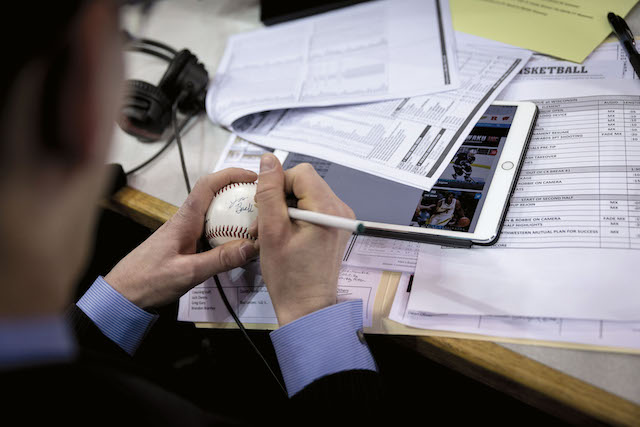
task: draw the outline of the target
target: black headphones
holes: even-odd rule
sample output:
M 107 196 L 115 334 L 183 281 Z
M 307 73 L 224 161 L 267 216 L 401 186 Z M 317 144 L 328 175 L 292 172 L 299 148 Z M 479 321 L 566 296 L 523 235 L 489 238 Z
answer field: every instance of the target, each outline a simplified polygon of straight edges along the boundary
M 125 93 L 124 102 L 117 121 L 120 127 L 127 133 L 136 137 L 143 142 L 153 142 L 161 139 L 172 118 L 173 108 L 186 115 L 193 116 L 205 110 L 205 98 L 209 77 L 205 68 L 189 50 L 185 49 L 178 51 L 162 43 L 146 39 L 130 39 L 126 46 L 126 50 L 146 53 L 167 61 L 169 65 L 157 86 L 140 80 L 126 80 L 125 85 Z

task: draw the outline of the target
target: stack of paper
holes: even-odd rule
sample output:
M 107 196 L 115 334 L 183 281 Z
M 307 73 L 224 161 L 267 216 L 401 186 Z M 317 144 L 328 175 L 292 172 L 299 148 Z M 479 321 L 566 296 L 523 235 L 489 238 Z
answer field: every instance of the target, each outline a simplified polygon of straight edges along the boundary
M 584 345 L 621 351 L 640 351 L 640 288 L 632 270 L 640 241 L 640 84 L 618 43 L 604 44 L 583 59 L 606 34 L 601 25 L 586 39 L 573 42 L 569 56 L 561 43 L 540 47 L 497 36 L 495 41 L 480 37 L 474 26 L 459 13 L 457 25 L 474 33 L 453 32 L 447 0 L 405 0 L 368 3 L 231 38 L 206 102 L 209 117 L 243 137 L 232 136 L 215 170 L 234 165 L 257 171 L 261 153 L 272 149 L 282 160 L 293 151 L 420 189 L 431 188 L 478 119 L 494 99 L 535 101 L 541 113 L 500 240 L 494 247 L 462 250 L 371 237 L 353 236 L 344 255 L 337 300 L 363 299 L 366 328 L 373 332 L 463 334 L 485 339 Z M 275 328 L 276 318 L 257 263 L 221 275 L 222 284 L 242 322 L 257 328 Z M 179 320 L 226 323 L 232 321 L 212 284 L 207 281 L 181 298 Z M 570 20 L 577 28 L 598 9 L 591 3 L 578 7 Z M 536 1 L 535 8 L 550 7 L 547 19 L 557 19 L 568 3 Z M 511 2 L 481 2 L 469 7 L 506 8 Z M 523 46 L 571 60 L 585 60 L 580 64 L 535 53 Z M 477 19 L 488 32 L 498 27 Z M 466 7 L 464 0 L 455 0 L 456 10 Z M 623 16 L 629 5 L 614 10 Z M 513 13 L 538 13 L 531 8 Z
M 456 45 L 447 1 L 438 0 L 403 0 L 372 2 L 231 38 L 207 98 L 207 113 L 212 120 L 229 128 L 247 140 L 264 146 L 313 156 L 419 188 L 430 188 L 478 119 L 505 86 L 516 76 L 531 55 L 530 51 L 487 47 L 468 49 Z
M 640 247 L 640 152 L 638 121 L 640 110 L 640 85 L 618 43 L 607 43 L 598 48 L 580 66 L 536 55 L 500 96 L 504 99 L 533 100 L 541 111 L 499 242 L 493 248 L 476 248 L 464 251 L 424 245 L 417 251 L 415 276 L 411 288 L 398 292 L 390 318 L 413 327 L 511 339 L 520 338 L 640 351 L 640 289 L 633 270 Z M 461 35 L 470 43 L 482 43 L 481 39 Z

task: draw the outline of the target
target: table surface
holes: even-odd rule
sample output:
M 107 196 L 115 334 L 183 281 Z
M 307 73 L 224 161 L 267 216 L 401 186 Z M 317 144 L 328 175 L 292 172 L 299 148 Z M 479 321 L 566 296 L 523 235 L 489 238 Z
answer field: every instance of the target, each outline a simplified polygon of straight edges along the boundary
M 640 418 L 640 356 L 636 355 L 573 350 L 514 344 L 503 344 L 481 341 L 434 337 L 393 337 L 402 344 L 412 347 L 426 356 L 545 410 L 575 421 L 585 414 L 609 422 L 627 424 L 639 423 Z M 210 74 L 214 73 L 222 56 L 228 35 L 261 27 L 258 0 L 230 0 L 211 2 L 182 0 L 157 4 L 143 32 L 145 36 L 163 41 L 178 49 L 188 47 L 204 64 Z M 114 197 L 111 207 L 152 228 L 156 228 L 171 216 L 187 195 L 179 163 L 178 150 L 174 144 L 151 165 L 129 178 L 129 184 Z M 182 140 L 191 183 L 212 170 L 230 134 L 227 130 L 213 124 L 203 116 L 192 127 Z M 126 171 L 141 163 L 157 151 L 160 145 L 139 143 L 116 127 L 113 147 L 110 156 L 111 160 L 121 163 Z M 156 83 L 167 66 L 154 58 L 131 54 L 127 58 L 127 76 Z M 626 19 L 635 35 L 640 33 L 640 8 L 637 4 Z

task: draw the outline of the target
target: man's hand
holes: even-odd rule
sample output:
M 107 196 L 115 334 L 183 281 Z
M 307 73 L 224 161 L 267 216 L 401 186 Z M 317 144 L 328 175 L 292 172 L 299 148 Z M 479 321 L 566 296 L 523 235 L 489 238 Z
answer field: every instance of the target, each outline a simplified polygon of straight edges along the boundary
M 336 196 L 327 184 L 309 164 L 302 164 L 284 172 L 277 158 L 271 154 L 265 154 L 262 158 L 256 196 L 258 208 L 258 231 L 262 271 L 280 326 L 285 325 L 300 317 L 336 303 L 337 281 L 343 254 L 350 234 L 346 231 L 314 225 L 303 221 L 292 221 L 288 215 L 285 194 L 291 194 L 298 199 L 298 208 L 355 219 L 353 211 Z
M 243 239 L 231 242 L 202 253 L 196 253 L 198 242 L 203 233 L 205 216 L 214 195 L 220 189 L 231 182 L 254 182 L 257 175 L 253 172 L 236 168 L 230 168 L 204 177 L 199 180 L 178 212 L 149 238 L 117 264 L 105 278 L 108 283 L 128 299 L 141 308 L 159 307 L 175 301 L 193 287 L 215 274 L 243 265 L 257 254 L 253 241 Z

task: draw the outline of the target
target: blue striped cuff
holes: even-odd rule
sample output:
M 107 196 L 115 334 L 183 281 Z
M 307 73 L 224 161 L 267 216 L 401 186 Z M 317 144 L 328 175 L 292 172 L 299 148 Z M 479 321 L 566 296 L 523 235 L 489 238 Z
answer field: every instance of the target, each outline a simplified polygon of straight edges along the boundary
M 129 354 L 133 355 L 139 346 L 143 338 L 159 316 L 149 313 L 133 304 L 106 282 L 103 277 L 99 276 L 88 290 L 76 304 L 95 324 L 103 334 L 118 345 Z
M 315 312 L 294 321 L 270 333 L 287 390 L 290 397 L 296 394 L 306 386 L 321 377 L 346 370 L 361 369 L 377 371 L 375 362 L 364 340 L 360 340 L 358 332 L 363 330 L 363 306 L 361 300 L 353 300 L 337 304 Z

